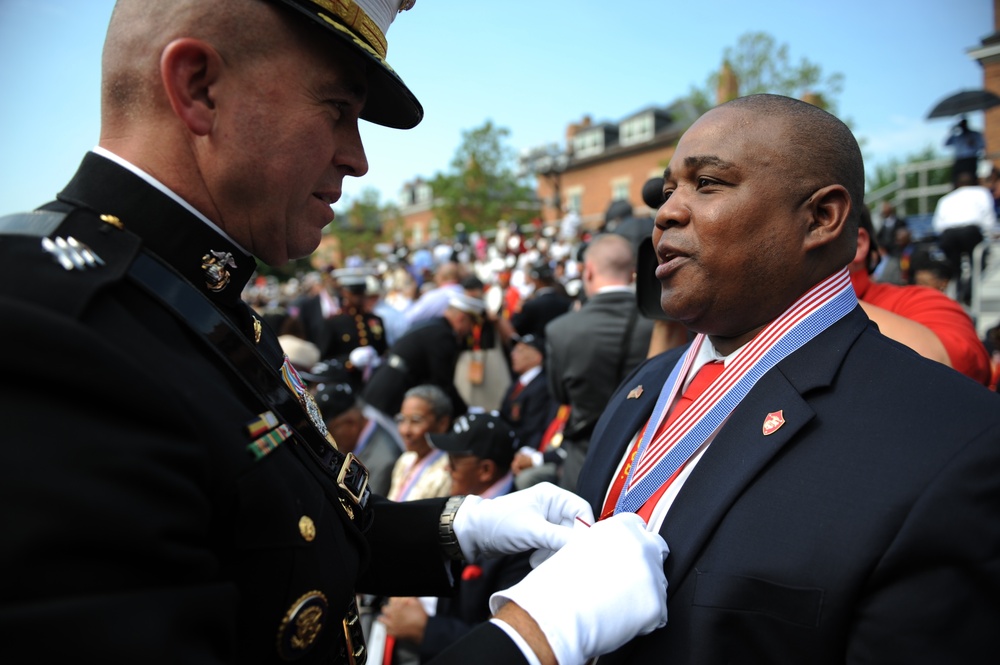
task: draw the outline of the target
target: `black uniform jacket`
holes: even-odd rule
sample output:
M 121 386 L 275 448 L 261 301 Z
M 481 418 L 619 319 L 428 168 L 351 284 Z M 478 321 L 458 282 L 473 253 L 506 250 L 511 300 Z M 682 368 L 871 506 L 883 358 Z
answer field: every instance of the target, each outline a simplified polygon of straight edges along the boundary
M 217 663 L 337 662 L 343 635 L 341 621 L 356 591 L 402 595 L 445 595 L 450 587 L 437 540 L 437 522 L 444 500 L 394 504 L 373 497 L 370 525 L 364 533 L 337 500 L 337 489 L 292 435 L 259 459 L 247 448 L 261 433 L 255 424 L 267 408 L 186 323 L 172 314 L 124 274 L 142 245 L 190 282 L 250 340 L 261 361 L 275 368 L 282 362 L 275 335 L 265 329 L 255 344 L 254 318 L 239 293 L 255 269 L 254 259 L 137 176 L 99 155 L 88 154 L 73 181 L 49 208 L 69 213 L 53 236 L 84 243 L 105 265 L 65 270 L 32 235 L 0 235 L 0 421 L 3 462 L 0 466 L 0 570 L 0 662 Z M 214 252 L 232 257 L 227 287 L 210 292 L 202 258 Z M 494 628 L 486 634 L 511 655 L 517 649 Z M 459 652 L 452 662 L 471 662 Z
M 451 399 L 455 416 L 466 412 L 467 405 L 454 386 L 454 373 L 461 347 L 454 330 L 445 317 L 434 317 L 414 324 L 389 350 L 383 362 L 374 372 L 361 393 L 365 402 L 390 416 L 394 416 L 399 412 L 407 390 L 418 385 L 430 384 L 439 386 Z

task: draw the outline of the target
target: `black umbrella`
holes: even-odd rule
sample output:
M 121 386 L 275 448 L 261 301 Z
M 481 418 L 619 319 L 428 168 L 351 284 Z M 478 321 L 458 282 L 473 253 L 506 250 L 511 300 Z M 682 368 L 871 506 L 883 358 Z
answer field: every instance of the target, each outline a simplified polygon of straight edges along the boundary
M 949 96 L 939 102 L 930 112 L 926 118 L 930 119 L 948 117 L 978 111 L 982 111 L 1000 105 L 1000 96 L 986 90 L 966 90 Z

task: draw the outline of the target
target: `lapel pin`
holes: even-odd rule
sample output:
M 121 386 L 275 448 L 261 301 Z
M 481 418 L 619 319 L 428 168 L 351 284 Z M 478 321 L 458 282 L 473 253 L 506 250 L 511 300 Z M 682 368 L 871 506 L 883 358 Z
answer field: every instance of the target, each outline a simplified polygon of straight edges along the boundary
M 636 399 L 640 397 L 643 393 L 643 389 L 642 385 L 638 385 L 638 386 L 631 390 L 627 395 L 627 399 Z
M 765 437 L 772 434 L 780 428 L 785 422 L 783 415 L 783 410 L 769 413 L 765 418 L 762 428 L 762 432 Z

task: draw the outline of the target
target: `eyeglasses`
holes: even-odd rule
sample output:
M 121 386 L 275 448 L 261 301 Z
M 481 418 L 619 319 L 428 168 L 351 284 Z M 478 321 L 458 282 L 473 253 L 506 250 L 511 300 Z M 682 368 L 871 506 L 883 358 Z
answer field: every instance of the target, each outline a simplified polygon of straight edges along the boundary
M 397 425 L 402 425 L 403 423 L 407 423 L 418 426 L 427 422 L 428 418 L 423 416 L 406 416 L 403 414 L 398 414 L 393 418 Z

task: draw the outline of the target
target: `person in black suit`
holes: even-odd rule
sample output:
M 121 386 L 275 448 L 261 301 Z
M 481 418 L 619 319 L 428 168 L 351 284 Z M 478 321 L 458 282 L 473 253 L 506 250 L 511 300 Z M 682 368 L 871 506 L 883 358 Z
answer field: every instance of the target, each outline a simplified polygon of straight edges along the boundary
M 467 412 L 467 405 L 454 385 L 455 365 L 475 324 L 482 316 L 484 309 L 483 301 L 464 294 L 453 294 L 443 316 L 431 318 L 413 325 L 389 350 L 383 361 L 375 370 L 361 393 L 366 403 L 391 417 L 398 413 L 407 390 L 418 385 L 429 384 L 438 386 L 451 398 L 455 415 Z
M 600 663 L 898 663 L 990 662 L 1000 646 L 1000 474 L 1000 400 L 995 393 L 883 336 L 858 305 L 846 269 L 856 252 L 859 208 L 863 205 L 864 179 L 861 153 L 849 128 L 833 116 L 805 102 L 774 95 L 752 95 L 718 106 L 700 118 L 681 138 L 664 176 L 665 200 L 655 217 L 656 273 L 638 277 L 658 281 L 663 312 L 698 334 L 689 346 L 665 352 L 647 361 L 622 382 L 595 427 L 577 489 L 601 516 L 637 513 L 668 540 L 669 624 L 600 659 Z
M 636 263 L 636 256 L 630 240 L 620 235 L 609 233 L 595 237 L 584 252 L 582 275 L 586 300 L 580 309 L 554 319 L 546 326 L 546 373 L 550 393 L 557 403 L 569 405 L 571 411 L 563 432 L 563 444 L 549 455 L 561 455 L 560 484 L 572 491 L 586 454 L 591 432 L 618 383 L 647 356 L 654 323 L 639 314 L 633 285 Z
M 446 594 L 451 586 L 445 561 L 541 548 L 554 549 L 554 572 L 535 571 L 523 581 L 550 594 L 564 567 L 597 565 L 589 545 L 613 531 L 648 583 L 657 584 L 666 547 L 626 519 L 577 534 L 567 525 L 593 514 L 581 500 L 547 487 L 526 496 L 394 504 L 371 494 L 363 465 L 337 449 L 316 406 L 272 332 L 239 297 L 260 260 L 276 266 L 315 250 L 345 178 L 367 171 L 358 119 L 411 128 L 423 115 L 419 103 L 384 61 L 384 34 L 401 3 L 355 0 L 347 11 L 340 4 L 302 0 L 176 0 L 154 3 L 118 0 L 104 42 L 101 141 L 57 199 L 36 211 L 0 218 L 0 318 L 3 322 L 0 368 L 4 464 L 0 469 L 0 567 L 9 572 L 0 579 L 0 662 L 345 663 L 364 659 L 354 604 L 355 593 Z M 498 662 L 525 662 L 528 653 L 552 663 L 573 626 L 540 619 L 545 614 L 529 601 L 498 608 L 496 619 L 440 662 L 463 663 L 484 649 Z M 619 625 L 603 646 L 666 620 L 653 595 L 645 609 Z M 594 643 L 572 637 L 571 662 L 594 654 Z M 573 603 L 596 620 L 607 597 Z
M 567 294 L 565 289 L 558 281 L 552 268 L 547 261 L 542 260 L 533 265 L 529 271 L 528 276 L 533 286 L 533 290 L 529 297 L 522 301 L 520 308 L 509 319 L 497 318 L 498 328 L 502 337 L 509 346 L 514 336 L 534 335 L 540 338 L 545 336 L 545 326 L 553 319 L 567 312 L 573 304 L 573 299 Z
M 555 415 L 558 404 L 553 401 L 548 387 L 544 364 L 545 340 L 530 334 L 522 337 L 517 337 L 511 352 L 511 366 L 517 377 L 515 381 L 507 390 L 500 405 L 499 414 L 514 427 L 522 446 L 537 450 L 546 426 Z
M 321 349 L 326 345 L 330 336 L 328 329 L 328 323 L 331 318 L 341 313 L 341 306 L 340 301 L 336 294 L 337 286 L 331 270 L 323 270 L 313 279 L 309 279 L 310 289 L 309 294 L 291 303 L 288 311 L 293 318 L 300 322 L 303 333 L 303 337 Z

